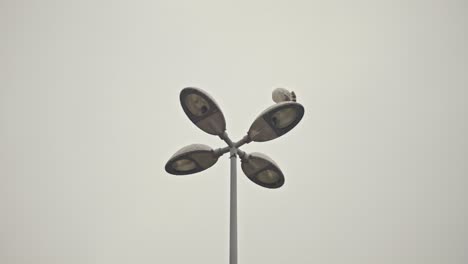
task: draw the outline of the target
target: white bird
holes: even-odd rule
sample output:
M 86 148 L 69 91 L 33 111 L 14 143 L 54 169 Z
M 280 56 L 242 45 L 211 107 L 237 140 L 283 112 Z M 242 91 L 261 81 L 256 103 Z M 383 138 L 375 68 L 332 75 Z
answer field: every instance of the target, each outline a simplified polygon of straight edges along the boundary
M 294 92 L 293 91 L 289 92 L 289 91 L 283 88 L 276 88 L 272 93 L 272 98 L 274 102 L 278 103 L 287 101 L 291 101 L 296 102 L 296 96 Z

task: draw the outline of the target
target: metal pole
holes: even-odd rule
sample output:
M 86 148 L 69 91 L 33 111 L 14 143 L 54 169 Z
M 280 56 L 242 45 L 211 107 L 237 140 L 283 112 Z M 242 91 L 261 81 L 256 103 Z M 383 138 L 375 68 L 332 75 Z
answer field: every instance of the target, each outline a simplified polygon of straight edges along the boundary
M 232 147 L 230 150 L 231 167 L 230 190 L 230 247 L 229 264 L 237 264 L 237 163 L 236 148 Z

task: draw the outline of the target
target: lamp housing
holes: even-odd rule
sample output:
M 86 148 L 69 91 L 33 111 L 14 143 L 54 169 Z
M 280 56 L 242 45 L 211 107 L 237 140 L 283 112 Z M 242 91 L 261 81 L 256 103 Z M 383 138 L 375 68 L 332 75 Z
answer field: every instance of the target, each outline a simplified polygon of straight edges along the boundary
M 201 89 L 192 87 L 183 88 L 180 94 L 180 100 L 182 108 L 190 120 L 199 128 L 209 134 L 220 136 L 226 131 L 226 124 L 224 116 L 218 105 L 210 95 Z
M 296 102 L 287 101 L 285 102 L 280 102 L 268 108 L 261 113 L 252 124 L 248 132 L 249 137 L 252 141 L 261 142 L 272 140 L 285 134 L 295 127 L 303 117 L 304 113 L 304 107 L 300 104 Z
M 260 153 L 252 153 L 250 154 L 245 154 L 241 159 L 241 166 L 243 171 L 248 178 L 253 182 L 263 187 L 273 189 L 283 186 L 285 180 L 284 176 L 282 172 L 276 163 L 270 158 L 264 154 Z
M 201 144 L 193 144 L 188 146 L 184 147 L 175 153 L 168 161 L 165 166 L 165 170 L 169 173 L 175 175 L 186 175 L 195 173 L 200 172 L 212 166 L 218 161 L 219 155 L 212 149 L 208 146 Z

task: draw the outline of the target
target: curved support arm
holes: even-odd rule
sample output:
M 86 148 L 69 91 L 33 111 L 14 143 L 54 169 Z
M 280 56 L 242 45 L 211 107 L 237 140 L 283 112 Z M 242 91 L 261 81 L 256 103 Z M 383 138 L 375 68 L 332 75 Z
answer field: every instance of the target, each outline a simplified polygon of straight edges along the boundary
M 225 141 L 228 145 L 227 147 L 215 149 L 214 152 L 217 157 L 219 157 L 226 153 L 230 152 L 231 147 L 232 148 L 236 149 L 238 154 L 241 159 L 247 157 L 247 154 L 241 150 L 239 148 L 245 144 L 247 144 L 251 142 L 252 141 L 248 135 L 245 136 L 240 140 L 235 143 L 233 143 L 231 139 L 229 137 L 225 131 L 223 134 L 219 136 L 221 139 Z
M 245 152 L 239 149 L 237 149 L 237 153 L 241 160 L 243 160 L 247 158 L 248 156 L 249 155 Z
M 228 132 L 224 132 L 224 133 L 219 136 L 219 137 L 227 143 L 230 148 L 235 147 L 233 142 L 232 141 L 229 137 L 227 133 Z
M 248 136 L 250 135 L 247 135 L 245 136 L 240 140 L 238 142 L 234 143 L 234 147 L 238 148 L 244 145 L 245 144 L 247 144 L 251 142 L 252 141 L 250 137 Z
M 225 147 L 223 148 L 219 148 L 215 150 L 214 151 L 215 155 L 218 157 L 219 157 L 229 152 L 230 152 L 231 147 L 230 149 L 230 147 Z

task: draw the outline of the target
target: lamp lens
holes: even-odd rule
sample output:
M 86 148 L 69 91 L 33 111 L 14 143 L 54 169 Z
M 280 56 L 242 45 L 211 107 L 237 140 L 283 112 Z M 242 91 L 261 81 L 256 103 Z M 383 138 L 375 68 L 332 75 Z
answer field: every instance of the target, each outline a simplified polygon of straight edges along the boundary
M 280 177 L 278 173 L 272 170 L 267 170 L 263 171 L 257 175 L 257 179 L 261 182 L 268 184 L 272 184 L 278 182 L 278 181 Z
M 208 103 L 204 98 L 197 94 L 193 94 L 186 95 L 185 102 L 188 109 L 193 115 L 198 116 L 202 116 L 207 113 L 210 107 Z
M 186 159 L 182 159 L 175 161 L 172 165 L 173 169 L 177 170 L 178 171 L 188 171 L 192 170 L 196 168 L 196 164 L 192 160 Z
M 271 123 L 277 128 L 283 128 L 287 127 L 293 123 L 296 119 L 297 115 L 297 110 L 291 107 L 290 107 L 277 111 L 271 118 Z

